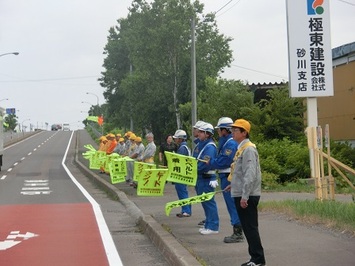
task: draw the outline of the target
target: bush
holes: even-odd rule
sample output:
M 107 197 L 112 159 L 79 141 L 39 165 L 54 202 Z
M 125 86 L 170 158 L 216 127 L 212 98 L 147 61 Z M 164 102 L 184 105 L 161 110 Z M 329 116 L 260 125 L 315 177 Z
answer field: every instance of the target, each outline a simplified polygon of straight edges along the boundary
M 267 190 L 274 190 L 279 186 L 278 183 L 278 176 L 272 173 L 266 172 L 262 172 L 262 189 Z
M 259 152 L 261 168 L 263 172 L 265 172 L 276 175 L 278 182 L 282 183 L 287 182 L 298 180 L 300 178 L 306 178 L 310 177 L 309 156 L 308 146 L 303 143 L 299 143 L 293 142 L 286 138 L 282 140 L 273 139 L 273 140 L 264 142 L 257 144 L 257 147 Z

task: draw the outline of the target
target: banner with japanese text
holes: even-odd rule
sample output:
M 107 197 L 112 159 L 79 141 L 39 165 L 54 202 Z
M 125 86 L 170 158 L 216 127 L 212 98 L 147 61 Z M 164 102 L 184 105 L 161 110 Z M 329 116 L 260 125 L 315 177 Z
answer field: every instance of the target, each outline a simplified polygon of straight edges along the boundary
M 208 193 L 202 193 L 201 195 L 195 196 L 188 198 L 171 202 L 166 203 L 165 210 L 166 215 L 169 216 L 171 211 L 171 209 L 178 207 L 199 203 L 211 200 L 213 197 L 217 192 L 210 192 Z
M 113 184 L 125 182 L 126 181 L 127 171 L 127 161 L 134 161 L 130 158 L 128 157 L 124 157 L 122 158 L 118 158 L 114 159 L 111 161 L 110 170 L 111 183 Z
M 96 169 L 96 170 L 100 169 L 100 167 L 104 165 L 107 157 L 106 152 L 102 151 L 96 151 L 96 152 L 92 154 L 92 156 L 90 160 L 89 168 L 92 169 Z
M 140 162 L 135 161 L 134 164 L 134 174 L 133 179 L 134 181 L 138 181 L 143 175 L 144 174 L 144 170 L 151 169 L 155 169 L 156 167 L 156 165 L 154 164 L 152 164 Z
M 142 176 L 138 179 L 137 194 L 139 196 L 163 196 L 166 181 L 168 174 L 168 169 L 146 169 L 148 170 L 143 170 L 143 172 Z
M 166 158 L 167 158 L 169 174 L 167 181 L 179 183 L 188 185 L 195 186 L 197 181 L 197 160 L 193 157 L 169 152 L 165 151 Z

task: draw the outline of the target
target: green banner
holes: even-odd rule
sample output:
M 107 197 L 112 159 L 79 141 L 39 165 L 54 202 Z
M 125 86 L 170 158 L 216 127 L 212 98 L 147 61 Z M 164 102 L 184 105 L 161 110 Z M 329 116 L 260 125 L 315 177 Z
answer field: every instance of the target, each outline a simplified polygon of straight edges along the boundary
M 184 199 L 166 203 L 165 208 L 165 212 L 167 216 L 169 216 L 171 211 L 171 209 L 182 206 L 189 205 L 202 202 L 211 200 L 213 197 L 217 192 L 210 192 L 208 193 L 203 193 L 200 195 Z
M 84 145 L 84 148 L 88 149 L 90 151 L 96 151 L 96 150 L 91 144 L 88 144 Z
M 192 186 L 195 186 L 197 181 L 197 160 L 193 157 L 169 152 L 165 151 L 166 158 L 167 158 L 169 174 L 167 181 L 184 184 Z
M 135 161 L 134 164 L 134 174 L 133 179 L 134 181 L 138 181 L 143 174 L 144 174 L 144 170 L 152 169 L 156 169 L 156 165 L 154 164 L 152 164 L 140 162 Z
M 106 160 L 106 152 L 102 151 L 95 151 L 91 157 L 89 167 L 91 169 L 96 169 L 96 170 L 100 169 L 100 167 L 104 165 Z
M 98 122 L 98 116 L 88 116 L 86 119 L 90 121 Z
M 113 184 L 125 182 L 126 181 L 127 171 L 127 161 L 132 161 L 134 160 L 130 158 L 126 156 L 127 157 L 123 157 L 115 158 L 111 161 L 110 172 L 111 183 Z
M 168 173 L 168 169 L 146 169 L 148 170 L 143 170 L 143 173 L 138 180 L 137 193 L 138 196 L 163 196 L 163 193 Z

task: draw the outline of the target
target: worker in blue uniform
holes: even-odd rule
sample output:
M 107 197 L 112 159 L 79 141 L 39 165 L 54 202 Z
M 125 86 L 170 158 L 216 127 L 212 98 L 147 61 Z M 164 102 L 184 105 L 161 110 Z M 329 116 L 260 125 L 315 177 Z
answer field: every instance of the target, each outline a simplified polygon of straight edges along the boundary
M 193 156 L 198 160 L 197 167 L 197 173 L 198 175 L 196 185 L 196 190 L 198 196 L 204 193 L 214 192 L 218 184 L 216 173 L 207 162 L 215 158 L 217 154 L 217 149 L 212 137 L 214 132 L 213 126 L 209 123 L 203 123 L 198 129 L 198 137 L 199 141 L 196 148 L 194 150 Z M 199 232 L 203 235 L 217 234 L 219 231 L 219 220 L 217 204 L 213 196 L 212 200 L 201 202 L 202 206 L 204 210 L 205 216 L 205 222 L 204 227 L 199 229 Z
M 216 128 L 219 136 L 218 145 L 218 152 L 216 157 L 208 162 L 212 169 L 216 169 L 220 180 L 220 185 L 222 190 L 224 190 L 231 183 L 227 180 L 231 170 L 230 166 L 233 161 L 233 159 L 238 148 L 238 143 L 233 139 L 231 131 L 231 125 L 233 124 L 233 120 L 228 117 L 221 117 L 218 121 Z M 243 242 L 244 238 L 241 224 L 236 208 L 234 200 L 231 196 L 230 191 L 224 191 L 223 195 L 230 218 L 231 225 L 233 226 L 233 231 L 232 235 L 224 237 L 224 243 L 234 243 Z

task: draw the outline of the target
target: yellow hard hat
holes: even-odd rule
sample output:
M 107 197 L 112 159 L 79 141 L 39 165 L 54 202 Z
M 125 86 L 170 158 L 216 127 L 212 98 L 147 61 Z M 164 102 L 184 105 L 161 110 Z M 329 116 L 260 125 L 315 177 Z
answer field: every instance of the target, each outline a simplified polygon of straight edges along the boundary
M 136 136 L 133 132 L 131 135 L 130 133 L 129 139 L 131 140 L 135 140 Z
M 246 133 L 250 133 L 251 126 L 249 122 L 247 120 L 243 119 L 238 119 L 230 126 L 235 127 L 237 127 L 242 128 L 248 132 Z
M 131 131 L 127 131 L 124 135 L 126 137 L 131 137 L 129 136 L 133 133 Z
M 119 138 L 119 142 L 123 142 L 124 140 L 124 138 Z
M 142 142 L 142 138 L 140 137 L 136 137 L 135 140 L 137 142 Z

